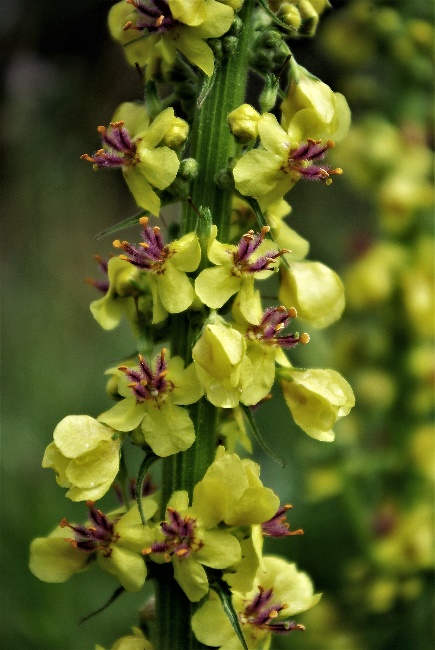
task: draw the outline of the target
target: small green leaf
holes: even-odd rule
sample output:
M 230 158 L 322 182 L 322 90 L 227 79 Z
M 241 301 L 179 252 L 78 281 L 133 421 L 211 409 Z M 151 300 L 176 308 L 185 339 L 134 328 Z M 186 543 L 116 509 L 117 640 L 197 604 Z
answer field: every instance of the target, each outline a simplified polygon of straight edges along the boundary
M 144 93 L 144 97 L 145 107 L 148 114 L 153 120 L 163 109 L 162 102 L 159 97 L 157 91 L 156 85 L 153 79 L 149 79 L 145 86 Z
M 219 62 L 215 62 L 213 73 L 210 77 L 206 77 L 198 97 L 197 100 L 197 109 L 201 109 L 202 105 L 213 87 L 216 79 L 216 74 L 219 67 Z
M 210 587 L 214 589 L 220 598 L 223 608 L 240 642 L 245 650 L 249 650 L 243 634 L 238 616 L 233 606 L 232 599 L 232 592 L 228 584 L 220 578 L 216 577 L 210 582 Z
M 125 229 L 134 225 L 138 225 L 141 217 L 150 215 L 149 211 L 143 210 L 138 213 L 118 223 L 99 233 L 95 238 L 97 241 L 102 238 L 109 235 L 113 234 L 121 230 Z
M 96 610 L 85 616 L 79 621 L 78 626 L 85 622 L 96 615 L 102 612 L 107 608 L 125 591 L 124 587 L 120 586 L 114 592 L 108 600 L 103 606 Z
M 147 523 L 143 512 L 142 501 L 142 488 L 145 480 L 146 474 L 149 469 L 154 462 L 159 458 L 157 455 L 150 451 L 145 456 L 142 462 L 138 472 L 136 483 L 136 498 L 139 511 L 142 523 L 144 526 Z
M 286 467 L 286 463 L 281 457 L 271 450 L 267 444 L 264 440 L 257 426 L 253 416 L 252 412 L 248 406 L 241 404 L 240 405 L 247 419 L 256 440 L 260 446 L 264 451 L 284 468 Z

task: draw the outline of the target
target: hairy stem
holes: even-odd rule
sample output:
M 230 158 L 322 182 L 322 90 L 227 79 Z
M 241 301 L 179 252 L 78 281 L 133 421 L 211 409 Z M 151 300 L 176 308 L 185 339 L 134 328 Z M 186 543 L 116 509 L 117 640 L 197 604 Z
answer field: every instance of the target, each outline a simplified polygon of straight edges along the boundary
M 231 212 L 232 188 L 223 189 L 215 183 L 215 175 L 227 166 L 229 158 L 236 154 L 236 146 L 226 121 L 227 114 L 244 102 L 248 70 L 248 52 L 252 27 L 253 0 L 246 0 L 240 15 L 243 25 L 236 52 L 227 60 L 220 63 L 214 84 L 194 119 L 191 156 L 197 159 L 199 166 L 199 173 L 193 184 L 191 195 L 194 207 L 207 206 L 211 211 L 213 223 L 217 225 L 219 240 L 226 241 L 229 235 Z M 190 449 L 163 460 L 162 469 L 162 505 L 161 516 L 164 517 L 167 502 L 174 490 L 187 490 L 191 496 L 195 484 L 201 479 L 214 458 L 216 446 L 216 429 L 218 410 L 204 398 L 190 407 L 189 412 L 195 426 L 196 440 Z M 156 593 L 156 617 L 158 650 L 191 650 L 203 647 L 192 635 L 190 624 L 193 606 L 171 578 L 169 569 L 159 581 Z M 198 323 L 191 324 L 188 314 L 180 314 L 173 317 L 172 353 L 181 355 L 187 364 L 191 362 L 191 350 L 201 329 Z M 183 234 L 195 229 L 197 214 L 187 203 L 183 211 L 181 228 Z

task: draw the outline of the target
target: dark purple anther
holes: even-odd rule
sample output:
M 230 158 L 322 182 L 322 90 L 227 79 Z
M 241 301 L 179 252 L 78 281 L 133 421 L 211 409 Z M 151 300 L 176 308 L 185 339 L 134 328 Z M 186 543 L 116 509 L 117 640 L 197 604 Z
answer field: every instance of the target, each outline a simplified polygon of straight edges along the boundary
M 109 129 L 103 126 L 99 126 L 97 130 L 100 134 L 102 139 L 103 148 L 99 149 L 92 157 L 87 154 L 83 154 L 80 158 L 89 162 L 93 162 L 94 168 L 109 167 L 116 168 L 128 165 L 136 164 L 136 144 L 131 138 L 122 121 L 110 123 Z
M 258 592 L 254 597 L 251 602 L 246 604 L 243 612 L 239 615 L 242 623 L 249 624 L 261 629 L 277 633 L 287 633 L 294 630 L 305 630 L 304 626 L 297 624 L 292 621 L 276 621 L 277 616 L 287 605 L 283 604 L 273 603 L 273 588 L 266 590 L 259 585 Z
M 282 169 L 287 173 L 293 172 L 307 180 L 320 180 L 324 181 L 328 184 L 332 183 L 331 175 L 343 174 L 341 167 L 332 170 L 327 166 L 320 166 L 313 163 L 323 160 L 328 150 L 336 145 L 331 139 L 322 144 L 321 140 L 314 140 L 309 137 L 306 141 L 290 152 L 287 164 Z
M 279 335 L 279 333 L 289 325 L 291 319 L 295 318 L 297 315 L 296 309 L 293 307 L 288 310 L 283 306 L 279 306 L 266 309 L 259 325 L 251 326 L 246 333 L 246 337 L 252 340 L 259 340 L 263 343 L 277 346 L 287 349 L 295 347 L 299 343 L 306 344 L 311 339 L 307 333 L 300 334 L 298 333 L 293 334 Z
M 175 555 L 180 558 L 188 557 L 192 551 L 198 551 L 203 545 L 202 541 L 195 540 L 196 520 L 188 516 L 184 517 L 172 507 L 167 508 L 168 516 L 168 521 L 163 521 L 160 525 L 161 530 L 165 536 L 165 540 L 153 543 L 149 548 L 141 550 L 144 555 L 151 553 L 162 553 L 165 557 L 166 561 L 170 561 L 172 556 Z
M 239 242 L 237 250 L 233 255 L 235 269 L 237 273 L 253 273 L 266 270 L 272 270 L 270 265 L 274 263 L 278 257 L 290 251 L 284 249 L 278 252 L 273 250 L 267 252 L 255 261 L 251 262 L 249 257 L 256 251 L 263 241 L 266 235 L 270 230 L 269 226 L 264 226 L 260 233 L 255 233 L 252 229 L 243 235 Z
M 95 502 L 89 501 L 85 504 L 89 507 L 89 518 L 90 522 L 88 526 L 78 525 L 72 525 L 64 518 L 60 523 L 61 528 L 68 527 L 75 533 L 74 539 L 67 539 L 66 541 L 70 542 L 73 547 L 88 553 L 92 553 L 98 550 L 103 550 L 105 556 L 110 556 L 111 552 L 110 545 L 120 537 L 114 533 L 114 522 L 110 522 L 104 513 L 98 509 L 93 508 Z
M 101 292 L 106 294 L 109 289 L 110 284 L 108 278 L 108 261 L 96 254 L 94 257 L 98 264 L 101 270 L 105 275 L 107 279 L 101 280 L 91 278 L 87 278 L 86 282 Z
M 160 228 L 156 226 L 152 229 L 148 224 L 148 217 L 141 217 L 140 222 L 144 228 L 141 234 L 143 242 L 138 245 L 131 244 L 126 241 L 115 240 L 113 244 L 115 248 L 121 248 L 127 255 L 120 255 L 120 259 L 127 261 L 141 269 L 147 271 L 162 272 L 162 267 L 168 258 L 168 251 L 164 244 L 164 242 L 160 233 Z
M 175 28 L 180 22 L 175 20 L 172 15 L 168 3 L 164 0 L 125 0 L 137 10 L 138 16 L 135 22 L 129 20 L 124 27 L 124 30 L 133 29 L 139 31 L 146 31 L 150 34 L 158 34 L 166 32 Z
M 173 386 L 171 382 L 166 379 L 167 369 L 167 365 L 165 359 L 166 349 L 163 348 L 160 355 L 155 359 L 155 372 L 153 372 L 142 355 L 139 354 L 139 369 L 132 369 L 125 366 L 120 366 L 118 370 L 122 370 L 130 381 L 129 386 L 133 391 L 137 402 L 142 402 L 148 399 L 155 399 L 167 390 L 171 390 Z
M 274 516 L 269 520 L 261 525 L 264 536 L 277 537 L 300 535 L 304 534 L 303 530 L 299 529 L 294 531 L 289 531 L 289 525 L 286 521 L 286 514 L 287 510 L 291 509 L 292 505 L 285 505 L 280 507 Z

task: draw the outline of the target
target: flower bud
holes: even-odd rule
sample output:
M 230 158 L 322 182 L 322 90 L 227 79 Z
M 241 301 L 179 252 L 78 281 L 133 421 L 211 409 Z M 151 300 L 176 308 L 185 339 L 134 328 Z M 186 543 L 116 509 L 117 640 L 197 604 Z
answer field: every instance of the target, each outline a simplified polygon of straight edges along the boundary
M 188 158 L 181 161 L 179 170 L 178 175 L 183 179 L 187 181 L 193 180 L 197 176 L 198 172 L 198 164 L 195 158 Z
M 300 13 L 297 7 L 293 3 L 287 2 L 283 2 L 276 16 L 283 22 L 293 29 L 298 31 L 301 26 L 302 22 L 302 18 Z
M 238 40 L 239 40 L 237 36 L 228 35 L 228 36 L 223 37 L 222 42 L 222 48 L 224 56 L 229 57 L 234 54 L 238 45 Z
M 237 141 L 244 144 L 258 137 L 258 121 L 261 116 L 250 104 L 243 104 L 229 114 L 227 118 L 231 131 Z
M 162 143 L 172 149 L 178 149 L 186 140 L 188 135 L 189 127 L 186 121 L 178 117 L 174 117 L 172 124 L 166 133 L 163 139 Z
M 329 442 L 335 439 L 332 428 L 340 417 L 347 415 L 355 404 L 355 399 L 351 388 L 347 381 L 336 371 L 324 369 L 292 369 L 282 372 L 282 386 L 285 400 L 297 425 L 310 436 L 318 440 Z

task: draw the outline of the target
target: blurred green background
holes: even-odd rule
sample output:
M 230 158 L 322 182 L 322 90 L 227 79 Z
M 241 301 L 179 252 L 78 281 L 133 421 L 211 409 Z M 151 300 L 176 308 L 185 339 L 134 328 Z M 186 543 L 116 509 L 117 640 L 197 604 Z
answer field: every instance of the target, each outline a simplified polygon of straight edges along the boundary
M 135 347 L 127 326 L 110 333 L 102 332 L 91 316 L 88 303 L 97 296 L 84 280 L 98 274 L 93 254 L 109 255 L 112 239 L 94 240 L 97 233 L 137 211 L 121 177 L 115 173 L 94 173 L 79 157 L 97 147 L 96 125 L 108 123 L 119 102 L 141 97 L 141 85 L 136 73 L 124 63 L 120 50 L 107 36 L 105 20 L 110 3 L 103 0 L 79 0 L 63 3 L 3 0 L 0 31 L 2 42 L 2 262 L 3 324 L 2 349 L 3 386 L 1 479 L 2 567 L 1 647 L 10 650 L 86 650 L 97 642 L 107 647 L 137 623 L 135 612 L 145 601 L 144 594 L 126 594 L 100 615 L 78 627 L 78 620 L 104 603 L 117 586 L 111 577 L 94 569 L 61 585 L 42 584 L 28 572 L 28 547 L 32 537 L 45 535 L 64 517 L 83 519 L 80 505 L 72 504 L 55 484 L 53 472 L 41 469 L 41 458 L 57 423 L 67 414 L 97 414 L 108 406 L 103 370 Z M 291 422 L 279 396 L 259 416 L 264 430 L 272 428 L 276 437 L 268 443 L 288 461 L 285 471 L 259 453 L 263 481 L 280 494 L 283 502 L 295 505 L 290 517 L 293 528 L 304 528 L 305 536 L 270 542 L 269 551 L 287 555 L 312 576 L 317 590 L 324 590 L 328 597 L 305 620 L 310 629 L 303 635 L 277 639 L 271 648 L 345 649 L 431 649 L 431 619 L 432 566 L 416 564 L 405 574 L 418 582 L 415 598 L 390 596 L 378 610 L 369 609 L 372 580 L 385 575 L 367 560 L 371 523 L 385 495 L 425 503 L 431 512 L 433 490 L 415 479 L 410 484 L 404 462 L 394 463 L 409 448 L 392 443 L 388 433 L 402 417 L 402 441 L 415 424 L 430 422 L 431 405 L 421 412 L 397 412 L 408 376 L 399 368 L 415 336 L 405 318 L 398 323 L 395 315 L 403 312 L 394 291 L 371 312 L 370 323 L 352 312 L 340 325 L 312 334 L 310 346 L 294 356 L 295 364 L 336 368 L 352 381 L 366 361 L 372 370 L 374 359 L 394 377 L 403 373 L 396 400 L 373 408 L 363 398 L 352 421 L 337 430 L 337 442 L 329 446 L 308 438 Z M 298 42 L 293 49 L 298 60 L 336 89 L 346 93 L 357 120 L 377 109 L 392 124 L 411 123 L 419 127 L 426 150 L 433 131 L 430 106 L 431 60 L 424 45 L 400 57 L 406 44 L 388 48 L 404 31 L 391 35 L 391 13 L 373 29 L 373 8 L 364 14 L 368 2 L 332 2 L 336 10 L 327 16 L 316 40 Z M 379 238 L 397 241 L 401 247 L 417 241 L 420 231 L 431 235 L 431 207 L 417 205 L 408 226 L 397 232 L 380 225 L 375 182 L 358 185 L 358 171 L 328 187 L 300 183 L 291 193 L 291 226 L 311 241 L 310 259 L 318 259 L 343 272 L 361 251 Z M 400 0 L 373 4 L 398 12 L 399 20 L 415 18 L 431 24 L 433 11 L 424 0 Z M 389 318 L 394 324 L 394 343 L 387 353 L 376 337 Z M 373 164 L 369 151 L 352 150 L 368 168 Z M 395 580 L 403 578 L 403 569 L 388 568 L 387 575 Z M 369 473 L 361 475 L 361 465 L 378 462 Z M 358 333 L 358 355 L 348 333 Z M 347 35 L 349 46 L 339 46 L 339 33 Z

